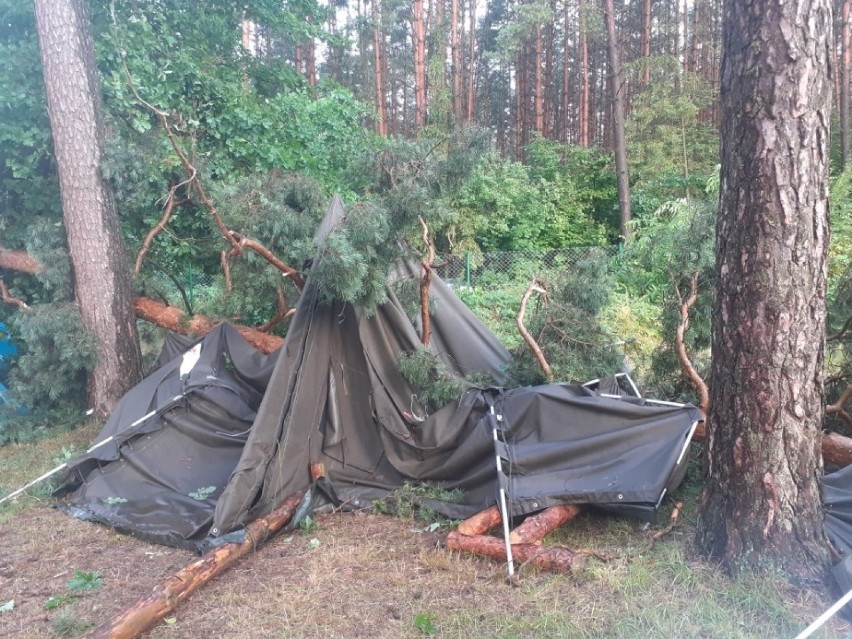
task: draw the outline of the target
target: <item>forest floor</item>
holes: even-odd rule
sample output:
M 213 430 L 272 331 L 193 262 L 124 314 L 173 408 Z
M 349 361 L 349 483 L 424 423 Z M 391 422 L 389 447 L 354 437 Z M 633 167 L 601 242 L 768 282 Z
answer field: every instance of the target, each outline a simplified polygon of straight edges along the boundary
M 686 505 L 677 527 L 653 545 L 651 535 L 669 522 L 647 527 L 639 522 L 588 513 L 567 524 L 547 541 L 578 549 L 591 548 L 607 560 L 591 558 L 572 575 L 555 575 L 524 567 L 516 586 L 508 586 L 504 569 L 498 563 L 445 550 L 442 543 L 452 523 L 422 521 L 361 512 L 320 515 L 312 526 L 278 536 L 199 591 L 172 615 L 143 636 L 156 639 L 288 637 L 299 638 L 537 637 L 594 638 L 742 638 L 794 637 L 831 604 L 834 593 L 792 587 L 783 578 L 745 576 L 732 580 L 693 554 L 691 542 L 697 491 L 694 478 L 689 476 L 678 496 Z M 77 636 L 128 607 L 159 583 L 196 558 L 189 552 L 148 544 L 96 524 L 79 521 L 54 508 L 53 501 L 36 493 L 0 510 L 0 636 L 10 638 Z M 0 447 L 0 494 L 5 493 L 91 439 L 95 431 L 85 429 L 33 444 Z M 852 638 L 852 624 L 837 617 L 813 637 Z

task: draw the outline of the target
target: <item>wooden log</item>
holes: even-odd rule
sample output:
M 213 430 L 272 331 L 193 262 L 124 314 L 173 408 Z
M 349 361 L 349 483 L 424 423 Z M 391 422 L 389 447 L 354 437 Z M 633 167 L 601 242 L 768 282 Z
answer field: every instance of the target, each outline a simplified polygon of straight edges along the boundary
M 139 296 L 134 298 L 134 306 L 137 317 L 177 333 L 188 335 L 204 335 L 210 332 L 219 323 L 211 319 L 200 315 L 188 316 L 179 309 L 148 298 Z M 278 336 L 262 332 L 250 327 L 234 325 L 238 332 L 253 346 L 264 353 L 270 353 L 283 345 L 284 339 Z
M 495 505 L 461 522 L 457 527 L 457 531 L 463 535 L 470 536 L 482 535 L 498 525 L 501 521 L 501 516 L 498 507 Z
M 579 566 L 582 558 L 566 548 L 554 546 L 550 547 L 530 544 L 512 544 L 513 557 L 524 564 L 529 564 L 548 571 L 564 573 L 571 572 L 575 566 Z M 455 532 L 449 532 L 446 544 L 449 549 L 477 554 L 505 562 L 506 558 L 506 550 L 503 540 L 493 537 L 481 535 L 477 536 L 468 536 Z
M 823 459 L 826 464 L 842 467 L 852 464 L 852 439 L 832 432 L 823 433 L 822 444 Z
M 95 628 L 86 635 L 85 639 L 133 639 L 172 612 L 206 582 L 224 571 L 245 555 L 256 549 L 267 539 L 283 528 L 292 518 L 301 500 L 302 495 L 293 495 L 268 515 L 253 522 L 246 527 L 245 540 L 241 543 L 228 543 L 209 550 L 206 554 L 154 588 L 148 596 L 138 601 L 135 605 Z
M 540 543 L 545 536 L 560 526 L 576 517 L 581 511 L 581 506 L 570 504 L 553 506 L 527 518 L 521 525 L 511 531 L 509 538 L 511 544 L 533 544 Z

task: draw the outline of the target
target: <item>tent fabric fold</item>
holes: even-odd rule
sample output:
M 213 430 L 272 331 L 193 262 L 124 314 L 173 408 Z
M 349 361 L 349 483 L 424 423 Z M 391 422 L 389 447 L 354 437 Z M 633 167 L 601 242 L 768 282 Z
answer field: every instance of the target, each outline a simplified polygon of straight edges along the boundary
M 409 482 L 426 482 L 462 496 L 454 503 L 429 499 L 428 506 L 452 518 L 466 517 L 493 504 L 501 483 L 508 490 L 511 515 L 520 516 L 559 503 L 591 503 L 609 507 L 635 503 L 653 509 L 684 475 L 684 449 L 700 413 L 695 407 L 653 406 L 640 400 L 607 398 L 579 385 L 561 384 L 511 389 L 502 388 L 511 355 L 438 276 L 432 277 L 432 350 L 455 374 L 491 377 L 491 387 L 469 385 L 458 400 L 430 413 L 419 400 L 420 391 L 399 373 L 398 358 L 421 347 L 418 327 L 389 287 L 387 301 L 369 314 L 351 304 L 329 299 L 309 276 L 281 350 L 266 358 L 244 343 L 232 327 L 222 326 L 201 342 L 200 358 L 187 376 L 179 376 L 183 353 L 156 369 L 122 401 L 96 441 L 115 436 L 115 441 L 73 462 L 68 477 L 69 511 L 163 543 L 199 547 L 239 529 L 275 508 L 284 498 L 312 487 L 311 464 L 321 464 L 329 489 L 347 506 L 362 507 Z M 340 224 L 346 211 L 335 197 L 316 239 Z M 504 433 L 496 451 L 487 417 L 493 409 L 501 415 Z M 390 279 L 419 278 L 418 266 L 401 264 Z M 506 459 L 499 474 L 495 456 Z M 154 417 L 135 423 L 153 410 Z

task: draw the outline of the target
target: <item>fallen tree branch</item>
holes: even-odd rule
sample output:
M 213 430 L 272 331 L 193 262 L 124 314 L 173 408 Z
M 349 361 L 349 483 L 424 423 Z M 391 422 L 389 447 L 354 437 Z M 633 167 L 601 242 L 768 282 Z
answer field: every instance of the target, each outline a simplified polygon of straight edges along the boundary
M 265 333 L 281 322 L 295 314 L 295 308 L 288 308 L 283 293 L 279 287 L 277 287 L 276 291 L 278 306 L 276 314 L 265 323 L 255 329 L 259 332 Z
M 512 544 L 512 552 L 514 559 L 525 564 L 529 564 L 548 571 L 564 573 L 570 572 L 581 564 L 583 559 L 567 548 L 556 546 L 542 546 L 530 544 Z M 475 536 L 467 536 L 454 531 L 448 534 L 446 545 L 448 549 L 473 553 L 505 562 L 506 558 L 506 548 L 503 540 L 495 537 L 481 535 Z
M 255 240 L 246 237 L 234 231 L 229 231 L 230 236 L 236 241 L 240 250 L 247 248 L 255 252 L 291 279 L 300 291 L 304 288 L 304 281 L 301 275 L 294 269 L 279 259 L 267 248 Z
M 168 192 L 166 203 L 163 214 L 158 222 L 147 234 L 144 241 L 137 254 L 134 267 L 134 274 L 139 274 L 145 257 L 155 237 L 164 230 L 172 215 L 174 208 L 188 201 L 186 200 L 177 201 L 175 198 L 176 187 L 174 187 Z
M 9 292 L 4 280 L 0 277 L 0 301 L 10 305 L 16 306 L 23 309 L 27 309 L 29 306 L 22 299 L 12 296 Z
M 196 315 L 189 317 L 179 309 L 145 297 L 134 297 L 134 306 L 137 317 L 177 333 L 187 335 L 205 335 L 220 323 L 206 316 Z M 238 325 L 234 325 L 238 332 L 257 349 L 265 353 L 270 353 L 283 345 L 284 339 L 278 336 L 262 332 L 254 328 Z
M 840 395 L 836 402 L 827 406 L 826 407 L 825 411 L 827 415 L 836 415 L 843 419 L 848 425 L 852 426 L 852 414 L 845 410 L 845 406 L 852 396 L 852 385 L 848 385 L 846 389 Z
M 6 269 L 31 275 L 36 275 L 41 271 L 42 267 L 41 263 L 24 250 L 10 250 L 0 247 L 0 269 Z
M 539 544 L 543 538 L 560 526 L 575 518 L 582 510 L 580 506 L 571 504 L 553 506 L 527 518 L 523 523 L 511 531 L 509 539 L 512 544 Z
M 246 527 L 245 540 L 241 543 L 227 543 L 212 549 L 203 556 L 154 588 L 150 594 L 131 607 L 85 635 L 89 639 L 133 639 L 162 619 L 184 602 L 200 587 L 229 568 L 241 558 L 255 550 L 263 543 L 289 523 L 302 499 L 301 495 L 293 495 L 267 516 L 256 520 Z
M 429 230 L 427 225 L 421 215 L 417 217 L 422 229 L 422 236 L 423 242 L 427 251 L 427 256 L 421 260 L 421 265 L 422 269 L 420 287 L 421 317 L 422 330 L 421 341 L 424 346 L 428 346 L 431 339 L 431 324 L 429 291 L 432 278 L 432 268 L 435 257 L 435 251 L 434 246 L 429 237 Z
M 682 297 L 679 288 L 675 287 L 679 302 L 679 309 L 681 320 L 677 328 L 675 342 L 677 356 L 682 369 L 691 384 L 699 396 L 699 408 L 706 416 L 709 409 L 710 399 L 708 386 L 695 368 L 687 352 L 685 344 L 685 333 L 689 326 L 689 311 L 696 301 L 698 293 L 698 274 L 694 273 L 690 279 L 690 295 L 685 301 Z
M 831 335 L 828 335 L 826 339 L 828 341 L 833 341 L 838 340 L 843 337 L 846 332 L 852 329 L 852 315 L 847 319 L 844 325 L 839 332 Z
M 224 249 L 221 251 L 220 260 L 224 277 L 224 285 L 226 293 L 230 293 L 232 289 L 232 285 L 230 267 L 230 253 Z
M 554 380 L 554 374 L 541 349 L 537 342 L 528 331 L 524 323 L 524 318 L 526 311 L 526 307 L 531 295 L 535 292 L 539 293 L 547 302 L 548 294 L 542 283 L 537 279 L 533 279 L 524 294 L 522 298 L 519 312 L 516 320 L 519 332 L 532 351 L 534 356 L 545 376 L 546 380 L 551 384 Z
M 468 536 L 482 535 L 495 527 L 502 521 L 500 512 L 497 506 L 495 505 L 485 510 L 478 513 L 460 523 L 456 530 L 461 534 Z

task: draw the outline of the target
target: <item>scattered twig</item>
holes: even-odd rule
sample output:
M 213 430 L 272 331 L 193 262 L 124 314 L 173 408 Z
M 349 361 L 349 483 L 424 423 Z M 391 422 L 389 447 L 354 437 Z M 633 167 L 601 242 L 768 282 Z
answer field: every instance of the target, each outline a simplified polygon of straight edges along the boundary
M 670 517 L 670 521 L 667 527 L 657 531 L 652 535 L 648 543 L 642 550 L 643 553 L 652 550 L 655 545 L 658 541 L 672 532 L 677 527 L 679 518 L 682 511 L 683 505 L 683 501 L 677 501 Z
M 540 294 L 546 302 L 549 298 L 548 292 L 541 281 L 537 279 L 533 279 L 522 297 L 520 308 L 517 318 L 517 324 L 519 332 L 531 349 L 548 382 L 551 383 L 554 381 L 554 374 L 539 345 L 529 332 L 524 323 L 524 318 L 526 311 L 526 307 L 530 297 L 535 292 Z

